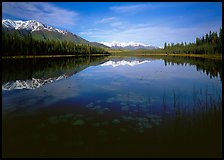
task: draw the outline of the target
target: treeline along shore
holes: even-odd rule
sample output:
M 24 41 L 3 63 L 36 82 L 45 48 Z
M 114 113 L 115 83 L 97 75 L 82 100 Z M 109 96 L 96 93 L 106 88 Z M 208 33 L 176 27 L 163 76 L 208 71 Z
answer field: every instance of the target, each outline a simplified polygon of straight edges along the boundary
M 194 54 L 222 54 L 222 28 L 220 28 L 219 34 L 216 32 L 210 32 L 204 36 L 203 36 L 200 38 L 197 37 L 194 43 L 179 43 L 173 44 L 175 43 L 165 43 L 164 46 L 164 52 L 169 53 L 175 53 Z
M 158 49 L 154 49 L 150 50 L 140 49 L 132 51 L 128 51 L 128 50 L 125 51 L 115 50 L 111 52 L 113 56 L 118 56 L 116 55 L 125 56 L 129 55 L 149 56 L 176 56 L 191 57 L 195 57 L 213 59 L 222 59 L 222 28 L 220 28 L 219 34 L 216 32 L 210 32 L 204 36 L 200 38 L 196 38 L 195 42 L 189 43 L 175 43 L 177 44 L 171 43 L 166 43 L 165 41 L 164 48 Z
M 81 44 L 69 41 L 49 40 L 37 40 L 33 38 L 31 34 L 28 34 L 24 36 L 20 36 L 17 32 L 13 33 L 8 33 L 4 31 L 2 31 L 2 56 L 5 57 L 33 57 L 40 56 L 44 57 L 49 56 L 47 57 L 60 56 L 86 56 L 100 54 L 104 55 L 110 54 L 104 48 L 95 46 L 92 46 L 88 44 Z
M 195 42 L 189 43 L 165 43 L 164 48 L 160 49 L 146 50 L 141 49 L 129 51 L 127 50 L 114 50 L 106 48 L 91 45 L 87 44 L 82 44 L 69 41 L 49 40 L 50 39 L 44 40 L 38 40 L 33 38 L 31 34 L 28 34 L 24 36 L 20 36 L 17 32 L 13 33 L 14 34 L 2 31 L 2 58 L 20 58 L 53 57 L 85 56 L 89 56 L 110 55 L 116 56 L 145 55 L 171 55 L 169 56 L 175 55 L 184 56 L 197 57 L 217 59 L 222 59 L 222 29 L 221 27 L 219 33 L 210 31 L 209 33 L 199 38 L 196 38 Z

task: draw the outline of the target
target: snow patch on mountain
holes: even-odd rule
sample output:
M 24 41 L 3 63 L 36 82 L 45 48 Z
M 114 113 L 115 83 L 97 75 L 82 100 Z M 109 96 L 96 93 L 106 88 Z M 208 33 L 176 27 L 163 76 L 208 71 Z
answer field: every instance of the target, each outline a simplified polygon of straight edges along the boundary
M 148 50 L 153 49 L 157 49 L 159 48 L 154 46 L 143 44 L 144 43 L 132 42 L 134 41 L 130 42 L 121 42 L 114 41 L 110 42 L 99 42 L 107 46 L 112 48 L 113 49 L 120 49 L 131 50 L 142 49 L 146 49 Z
M 6 20 L 2 20 L 2 25 L 6 27 L 7 28 L 16 29 L 14 30 L 19 30 L 23 29 L 31 31 L 31 32 L 36 31 L 43 30 L 54 31 L 64 34 L 68 33 L 66 31 L 51 27 L 52 26 L 48 26 L 39 22 L 35 20 L 21 21 L 23 20 L 16 20 L 4 19 Z
M 121 47 L 134 46 L 134 47 L 141 46 L 148 47 L 151 45 L 147 45 L 142 43 L 132 42 L 134 41 L 130 42 L 121 42 L 114 41 L 110 42 L 99 42 L 107 46 L 112 47 L 116 47 L 114 46 Z

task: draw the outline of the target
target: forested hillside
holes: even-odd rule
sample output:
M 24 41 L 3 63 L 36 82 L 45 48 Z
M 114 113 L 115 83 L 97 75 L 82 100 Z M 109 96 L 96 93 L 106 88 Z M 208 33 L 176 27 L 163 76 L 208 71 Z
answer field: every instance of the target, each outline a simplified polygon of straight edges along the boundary
M 9 32 L 2 31 L 2 55 L 5 56 L 10 56 L 31 55 L 80 55 L 101 54 L 106 54 L 107 52 L 105 49 L 101 47 L 91 46 L 88 44 L 80 44 L 69 41 L 49 40 L 50 39 L 44 40 L 38 40 L 34 39 L 30 33 L 24 36 L 20 36 L 17 32 L 11 33 L 7 33 Z

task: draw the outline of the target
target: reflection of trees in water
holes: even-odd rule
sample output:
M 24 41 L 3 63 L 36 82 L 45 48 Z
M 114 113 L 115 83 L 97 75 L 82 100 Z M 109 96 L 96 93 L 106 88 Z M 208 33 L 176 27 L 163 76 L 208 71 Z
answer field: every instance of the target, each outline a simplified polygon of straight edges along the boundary
M 173 65 L 175 64 L 184 66 L 182 65 L 185 65 L 186 67 L 187 64 L 191 66 L 192 65 L 196 66 L 197 71 L 203 71 L 203 73 L 205 73 L 211 77 L 209 78 L 214 78 L 219 76 L 222 81 L 222 61 L 220 60 L 207 59 L 195 57 L 190 57 L 170 56 L 162 57 L 163 61 L 164 60 L 165 65 Z
M 74 58 L 50 58 L 28 59 L 3 59 L 2 62 L 2 83 L 9 82 L 7 81 L 24 80 L 28 80 L 34 78 L 44 79 L 49 78 L 57 77 L 61 75 L 65 74 L 68 76 L 72 75 L 84 69 L 89 66 L 98 64 L 103 61 L 104 57 L 82 57 L 76 58 L 78 57 Z

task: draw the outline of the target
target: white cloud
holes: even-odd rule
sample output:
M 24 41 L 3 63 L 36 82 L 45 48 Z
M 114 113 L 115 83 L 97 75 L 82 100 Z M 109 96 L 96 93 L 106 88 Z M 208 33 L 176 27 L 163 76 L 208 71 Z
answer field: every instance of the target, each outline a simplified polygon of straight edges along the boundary
M 116 21 L 118 19 L 115 17 L 107 17 L 105 18 L 104 18 L 100 20 L 99 20 L 95 23 L 103 23 L 101 24 L 110 23 Z
M 116 22 L 109 24 L 113 27 L 118 27 L 123 28 L 122 24 L 124 23 L 121 22 Z
M 2 10 L 3 14 L 6 14 L 15 17 L 19 19 L 23 19 L 28 20 L 33 19 L 41 22 L 48 25 L 61 27 L 65 28 L 72 25 L 75 25 L 78 18 L 78 13 L 73 11 L 68 10 L 57 7 L 49 3 L 45 2 L 3 2 L 2 5 Z
M 140 4 L 136 5 L 130 5 L 116 6 L 110 7 L 110 10 L 121 13 L 134 13 L 145 10 L 146 9 L 148 9 L 153 5 L 149 4 Z

